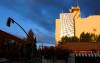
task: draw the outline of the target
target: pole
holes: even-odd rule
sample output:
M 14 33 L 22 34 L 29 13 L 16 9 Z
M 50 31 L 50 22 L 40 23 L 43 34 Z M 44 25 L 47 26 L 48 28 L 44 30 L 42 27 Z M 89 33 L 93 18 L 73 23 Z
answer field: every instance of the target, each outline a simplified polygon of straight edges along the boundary
M 23 27 L 16 22 L 14 21 L 25 33 L 30 39 L 31 41 L 31 38 L 24 29 Z
M 29 37 L 31 41 L 33 41 L 31 38 L 24 29 L 23 27 L 16 22 L 14 21 L 25 33 L 27 36 L 28 37 Z M 33 59 L 33 47 L 32 49 L 32 57 Z M 32 42 L 32 43 L 33 43 L 34 42 Z M 33 61 L 34 60 L 32 60 L 32 61 Z

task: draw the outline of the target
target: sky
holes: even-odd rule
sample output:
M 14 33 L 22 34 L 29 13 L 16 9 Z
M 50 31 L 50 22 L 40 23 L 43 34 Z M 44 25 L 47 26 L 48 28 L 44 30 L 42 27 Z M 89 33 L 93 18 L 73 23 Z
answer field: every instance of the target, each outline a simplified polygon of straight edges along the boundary
M 37 42 L 41 43 L 54 44 L 55 44 L 55 22 L 56 18 L 59 18 L 59 14 L 62 12 L 68 12 L 68 11 L 71 7 L 71 6 L 75 5 L 75 1 L 77 0 L 0 0 L 0 30 L 2 30 L 12 34 L 21 38 L 23 38 L 27 35 L 15 24 L 12 24 L 11 27 L 7 27 L 6 25 L 6 21 L 8 17 L 11 17 L 12 18 L 22 26 L 26 31 L 27 33 L 31 28 L 35 34 L 37 38 Z M 81 17 L 84 18 L 85 18 L 91 15 L 100 14 L 100 0 L 78 0 L 79 5 L 81 10 Z

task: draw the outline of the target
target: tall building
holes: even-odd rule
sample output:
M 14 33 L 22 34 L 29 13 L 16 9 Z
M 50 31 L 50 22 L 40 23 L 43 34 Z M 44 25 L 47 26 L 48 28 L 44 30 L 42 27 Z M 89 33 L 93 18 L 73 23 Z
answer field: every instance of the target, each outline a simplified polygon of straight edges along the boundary
M 69 13 L 60 13 L 60 18 L 58 19 L 56 19 L 56 30 L 55 37 L 57 42 L 62 38 L 60 37 L 66 36 L 70 37 L 75 35 L 75 21 L 78 16 L 79 16 L 80 12 L 80 9 L 77 5 L 76 7 L 72 7 L 69 11 Z
M 86 18 L 81 18 L 80 15 L 80 7 L 78 6 L 73 6 L 69 11 L 69 13 L 60 13 L 60 18 L 58 19 L 56 19 L 56 26 L 55 35 L 56 43 L 57 45 L 59 40 L 60 42 L 60 39 L 64 36 L 69 36 L 67 37 L 75 36 L 79 37 L 82 32 L 88 33 L 86 32 L 91 33 L 93 33 L 97 35 L 99 35 L 100 33 L 100 15 L 93 15 Z
M 77 5 L 72 7 L 69 11 L 68 13 L 60 13 L 60 18 L 58 19 L 56 19 L 56 27 L 55 34 L 56 44 L 57 46 L 55 47 L 62 48 L 64 50 L 69 51 L 68 63 L 92 63 L 90 62 L 96 63 L 100 63 L 100 42 L 68 42 L 63 44 L 59 46 L 58 43 L 61 39 L 63 36 L 67 36 L 70 37 L 75 36 L 80 37 L 80 35 L 82 32 L 87 33 L 87 32 L 89 33 L 93 33 L 97 35 L 99 35 L 100 33 L 100 15 L 93 15 L 85 18 L 81 18 L 80 15 L 80 7 L 78 5 L 78 1 L 76 1 L 77 3 Z M 94 59 L 95 57 L 95 61 Z

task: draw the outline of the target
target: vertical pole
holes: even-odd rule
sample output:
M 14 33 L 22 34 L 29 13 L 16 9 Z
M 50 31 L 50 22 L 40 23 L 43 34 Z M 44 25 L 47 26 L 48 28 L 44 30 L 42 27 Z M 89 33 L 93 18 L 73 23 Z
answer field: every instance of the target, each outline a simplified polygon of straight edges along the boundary
M 78 6 L 79 5 L 78 0 L 76 0 L 76 6 Z
M 74 38 L 76 36 L 76 32 L 75 25 L 75 18 L 77 14 L 77 12 L 76 12 L 73 18 L 73 23 L 74 27 L 73 25 L 74 29 Z
M 74 38 L 76 36 L 75 33 L 76 33 L 75 26 L 75 17 L 73 18 L 74 24 Z
M 41 55 L 41 63 L 44 63 L 44 52 L 43 47 L 43 43 L 42 41 L 41 48 L 41 53 L 40 51 Z

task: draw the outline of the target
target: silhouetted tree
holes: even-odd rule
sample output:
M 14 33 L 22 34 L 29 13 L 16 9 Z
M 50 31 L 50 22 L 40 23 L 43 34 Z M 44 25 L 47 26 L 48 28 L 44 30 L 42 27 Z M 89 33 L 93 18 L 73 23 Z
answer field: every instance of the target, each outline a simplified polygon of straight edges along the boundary
M 59 41 L 58 42 L 58 46 L 64 45 L 63 44 L 63 42 Z
M 96 39 L 96 42 L 99 42 L 100 40 L 100 35 L 98 35 Z
M 37 50 L 36 45 L 36 38 L 32 30 L 30 29 L 28 33 L 28 35 L 25 40 L 26 40 L 25 46 L 26 54 L 27 57 L 31 58 L 31 56 L 35 57 L 36 55 Z
M 79 38 L 75 36 L 71 36 L 73 37 L 68 37 L 70 38 L 70 42 L 79 42 Z
M 70 41 L 69 37 L 65 36 L 61 38 L 61 42 L 66 43 L 64 42 L 69 42 Z
M 89 42 L 93 41 L 93 35 L 89 33 L 86 33 L 85 35 L 84 31 L 80 36 L 80 41 L 83 42 Z
M 62 44 L 69 42 L 79 42 L 79 39 L 75 36 L 69 37 L 65 36 L 61 38 L 61 43 L 62 41 L 61 45 Z

